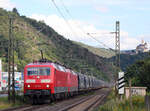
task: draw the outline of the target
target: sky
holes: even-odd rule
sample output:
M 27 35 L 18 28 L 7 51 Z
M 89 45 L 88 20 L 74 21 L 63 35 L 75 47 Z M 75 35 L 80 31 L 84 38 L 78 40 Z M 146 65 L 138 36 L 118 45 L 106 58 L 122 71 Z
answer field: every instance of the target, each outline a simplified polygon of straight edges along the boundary
M 120 21 L 120 32 L 121 50 L 135 49 L 138 44 L 140 44 L 142 39 L 148 43 L 150 48 L 150 13 L 149 15 L 150 9 L 150 0 L 0 0 L 0 7 L 1 7 L 7 10 L 12 10 L 15 6 L 20 14 L 20 15 L 24 15 L 28 17 L 33 18 L 39 21 L 44 21 L 44 22 L 66 38 L 72 40 L 84 43 L 90 45 L 98 47 L 106 48 L 110 47 L 111 48 L 115 48 L 115 35 L 110 33 L 115 31 L 115 25 L 116 21 Z M 93 38 L 87 35 L 88 32 Z M 59 13 L 57 8 L 59 8 Z M 56 3 L 57 9 L 55 6 Z

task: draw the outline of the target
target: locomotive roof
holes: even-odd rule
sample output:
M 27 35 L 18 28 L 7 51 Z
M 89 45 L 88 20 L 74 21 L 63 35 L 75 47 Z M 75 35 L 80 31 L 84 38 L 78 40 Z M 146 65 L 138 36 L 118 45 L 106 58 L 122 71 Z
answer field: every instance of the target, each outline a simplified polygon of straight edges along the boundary
M 62 64 L 59 62 L 53 62 L 49 60 L 45 59 L 42 59 L 38 61 L 32 61 L 34 62 L 27 65 L 51 65 L 55 68 L 60 71 L 66 72 L 70 72 L 74 75 L 80 75 L 85 76 L 90 78 L 96 78 L 92 76 L 93 77 L 88 76 L 90 75 L 86 75 L 76 72 L 75 72 L 70 68 L 69 68 L 63 64 Z
M 61 65 L 56 63 L 50 62 L 34 62 L 27 65 L 51 65 L 58 70 L 65 72 L 70 72 L 75 75 L 77 75 L 77 73 L 76 73 L 72 70 Z
M 64 66 L 60 64 L 52 62 L 40 62 L 36 61 L 38 62 L 34 61 L 36 62 L 30 63 L 27 65 L 51 65 L 58 70 L 65 72 L 70 72 L 74 75 L 80 75 L 91 78 L 96 78 L 93 76 L 86 75 L 79 73 L 75 72 L 69 68 L 67 68 Z
M 35 63 L 30 63 L 27 65 L 51 65 L 51 63 L 45 63 L 37 62 L 33 62 Z

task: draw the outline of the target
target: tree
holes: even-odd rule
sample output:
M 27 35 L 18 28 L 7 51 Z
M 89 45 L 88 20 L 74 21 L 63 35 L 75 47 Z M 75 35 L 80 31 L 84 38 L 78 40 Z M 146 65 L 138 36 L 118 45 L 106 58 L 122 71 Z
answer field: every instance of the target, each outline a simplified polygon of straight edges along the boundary
M 12 12 L 13 12 L 19 16 L 21 15 L 19 14 L 17 9 L 15 8 L 13 8 Z
M 148 59 L 142 60 L 137 62 L 131 66 L 127 68 L 126 76 L 126 80 L 129 80 L 129 78 L 132 79 L 132 85 L 137 86 L 143 86 L 148 88 L 149 91 L 150 89 L 150 58 L 146 58 Z

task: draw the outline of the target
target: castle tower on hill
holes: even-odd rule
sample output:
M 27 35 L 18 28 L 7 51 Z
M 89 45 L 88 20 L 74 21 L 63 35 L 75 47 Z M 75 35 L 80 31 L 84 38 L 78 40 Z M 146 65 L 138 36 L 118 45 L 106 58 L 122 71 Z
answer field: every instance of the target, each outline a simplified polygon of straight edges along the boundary
M 148 44 L 143 40 L 142 40 L 141 44 L 139 44 L 136 48 L 136 53 L 141 53 L 148 52 L 149 51 L 148 46 Z

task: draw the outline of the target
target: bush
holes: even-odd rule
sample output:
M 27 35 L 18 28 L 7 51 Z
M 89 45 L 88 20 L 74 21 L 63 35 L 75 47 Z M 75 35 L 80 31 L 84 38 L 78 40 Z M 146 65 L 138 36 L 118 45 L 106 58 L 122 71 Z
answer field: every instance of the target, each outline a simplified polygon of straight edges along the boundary
M 133 96 L 132 99 L 133 109 L 130 108 L 130 104 L 129 100 L 125 99 L 124 99 L 121 101 L 117 99 L 113 99 L 109 101 L 105 104 L 104 105 L 99 107 L 98 111 L 146 111 L 144 100 L 144 97 L 140 96 Z

